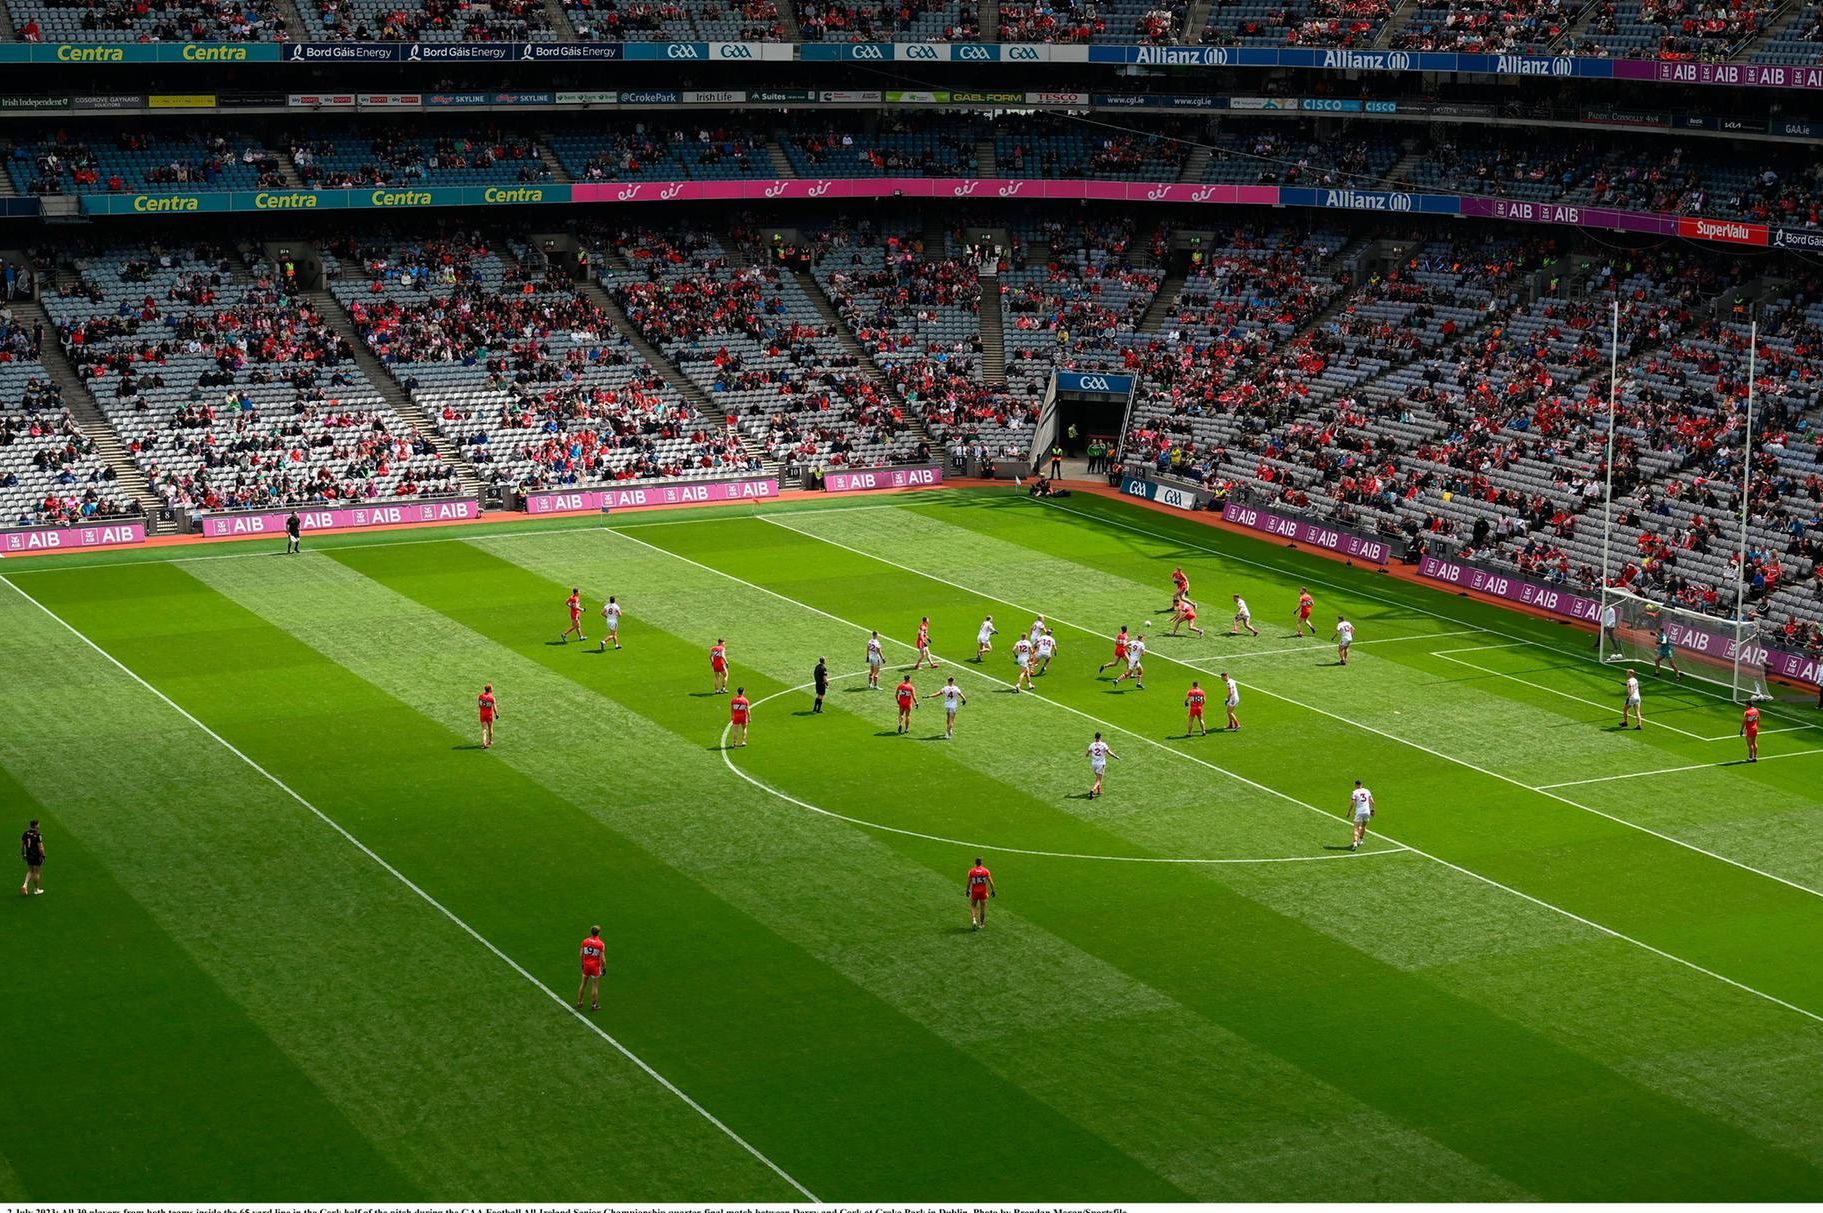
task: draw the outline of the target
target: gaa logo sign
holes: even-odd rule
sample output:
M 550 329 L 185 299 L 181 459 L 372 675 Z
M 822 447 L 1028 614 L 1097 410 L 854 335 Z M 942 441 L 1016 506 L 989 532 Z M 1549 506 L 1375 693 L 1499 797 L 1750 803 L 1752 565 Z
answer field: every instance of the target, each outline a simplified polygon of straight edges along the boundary
M 879 61 L 887 58 L 880 46 L 872 44 L 858 44 L 851 51 L 852 58 L 856 60 L 870 60 Z
M 1099 392 L 1106 393 L 1111 392 L 1111 385 L 1105 377 L 1097 375 L 1085 375 L 1078 378 L 1078 390 L 1089 392 Z
M 1037 48 L 1030 46 L 1016 45 L 1005 48 L 1005 55 L 1007 59 L 1012 61 L 1035 62 L 1039 61 L 1041 57 Z
M 1388 196 L 1387 210 L 1401 212 L 1410 212 L 1413 208 L 1413 196 L 1408 193 L 1393 193 Z
M 994 55 L 986 48 L 978 45 L 965 45 L 954 48 L 955 57 L 962 61 L 990 61 L 994 59 Z
M 668 44 L 666 48 L 666 54 L 669 59 L 696 59 L 700 57 L 695 46 L 688 44 Z
M 1574 75 L 1574 60 L 1566 56 L 1559 56 L 1552 59 L 1551 66 L 1551 72 L 1552 76 L 1565 77 Z
M 935 47 L 925 44 L 910 44 L 902 48 L 902 57 L 908 60 L 934 61 L 939 59 L 939 55 Z
M 743 60 L 750 60 L 753 56 L 751 47 L 740 43 L 727 43 L 719 45 L 719 56 L 724 59 Z

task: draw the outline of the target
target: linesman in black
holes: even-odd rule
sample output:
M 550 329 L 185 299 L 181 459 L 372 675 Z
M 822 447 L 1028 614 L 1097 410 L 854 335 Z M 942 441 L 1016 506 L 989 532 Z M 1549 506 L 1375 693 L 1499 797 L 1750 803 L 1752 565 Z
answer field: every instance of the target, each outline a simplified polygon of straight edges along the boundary
M 286 519 L 286 531 L 287 537 L 286 554 L 299 554 L 301 550 L 301 518 L 294 509 Z
M 813 680 L 815 691 L 815 699 L 813 707 L 813 714 L 822 714 L 824 701 L 828 688 L 829 676 L 825 657 L 820 657 L 813 671 Z
M 45 859 L 45 846 L 40 830 L 40 822 L 33 818 L 21 838 L 21 856 L 26 866 L 26 878 L 21 887 L 21 896 L 38 895 L 44 892 L 42 885 L 42 869 Z

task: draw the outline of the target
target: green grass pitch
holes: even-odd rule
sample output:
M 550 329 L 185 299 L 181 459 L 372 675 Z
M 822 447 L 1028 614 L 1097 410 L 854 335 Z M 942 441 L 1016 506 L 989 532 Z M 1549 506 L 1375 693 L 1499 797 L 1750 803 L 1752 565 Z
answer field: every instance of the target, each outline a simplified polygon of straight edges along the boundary
M 15 829 L 45 818 L 47 895 L 9 898 L 0 944 L 9 1097 L 0 1104 L 0 1200 L 673 1200 L 1818 1199 L 1823 1187 L 1823 718 L 1803 707 L 1770 709 L 1760 764 L 1743 766 L 1736 707 L 1693 686 L 1645 679 L 1646 730 L 1617 732 L 1620 672 L 1592 661 L 1589 634 L 1109 500 L 1056 504 L 960 489 L 923 495 L 319 539 L 301 559 L 246 545 L 6 560 L 0 572 L 0 665 L 12 706 L 0 737 L 0 798 Z M 926 613 L 938 656 L 970 697 L 950 742 L 934 702 L 898 737 L 890 698 L 860 677 L 867 630 L 883 633 L 892 682 Z M 1161 624 L 1176 563 L 1188 569 L 1208 639 L 1153 638 L 1146 691 L 1095 676 L 1119 625 Z M 1183 691 L 1227 667 L 1241 682 L 1243 731 L 1185 739 Z M 722 750 L 727 700 L 711 695 L 706 649 L 721 636 L 756 708 L 749 748 Z M 1041 610 L 1061 643 L 1035 694 L 1010 694 L 1012 639 Z M 577 942 L 598 921 L 611 945 L 603 1011 L 573 1015 Z M 979 852 L 1000 884 L 985 932 L 969 933 L 962 876 Z M 1381 807 L 1367 847 L 1347 853 L 1346 797 L 1360 777 Z M 1083 748 L 1100 728 L 1121 756 L 1094 802 Z M 500 697 L 499 745 L 479 751 L 473 699 L 487 680 Z M 625 603 L 624 651 L 594 652 L 603 596 Z M 589 644 L 555 644 L 572 584 L 587 598 Z M 1339 611 L 1359 624 L 1356 660 L 1338 669 L 1327 636 Z M 1289 638 L 1298 585 L 1312 587 L 1321 640 Z M 821 655 L 837 677 L 825 715 L 810 716 L 809 671 Z M 1231 593 L 1250 600 L 1262 637 L 1227 637 Z M 1003 633 L 983 666 L 966 661 L 986 613 Z

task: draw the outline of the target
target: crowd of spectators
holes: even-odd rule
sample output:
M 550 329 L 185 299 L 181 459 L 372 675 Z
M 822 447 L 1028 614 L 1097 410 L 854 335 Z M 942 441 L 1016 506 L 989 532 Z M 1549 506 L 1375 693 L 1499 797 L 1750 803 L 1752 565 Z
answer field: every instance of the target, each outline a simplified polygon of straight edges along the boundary
M 393 0 L 313 0 L 306 18 L 318 26 L 314 33 L 324 38 L 363 41 L 457 41 L 472 42 L 519 41 L 554 38 L 542 0 L 416 0 L 406 5 Z
M 524 184 L 551 180 L 551 174 L 535 142 L 523 132 L 484 130 L 471 134 L 422 136 L 396 129 L 380 136 L 346 134 L 334 137 L 306 137 L 292 144 L 291 156 L 301 180 L 311 188 L 357 188 L 373 186 Z

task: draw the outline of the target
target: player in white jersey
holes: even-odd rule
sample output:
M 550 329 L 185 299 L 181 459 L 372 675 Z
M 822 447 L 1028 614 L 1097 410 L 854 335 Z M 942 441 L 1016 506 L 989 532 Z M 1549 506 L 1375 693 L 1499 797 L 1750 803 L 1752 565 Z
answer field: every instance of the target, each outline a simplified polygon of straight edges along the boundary
M 992 616 L 988 615 L 984 619 L 978 631 L 977 640 L 977 651 L 974 660 L 978 665 L 983 661 L 984 657 L 992 648 L 992 637 L 998 634 L 998 630 L 994 626 Z
M 1344 665 L 1348 664 L 1350 648 L 1354 640 L 1355 626 L 1342 615 L 1338 615 L 1337 624 L 1333 638 L 1337 646 L 1338 658 L 1338 665 Z
M 622 610 L 615 596 L 609 596 L 601 611 L 606 633 L 601 640 L 598 652 L 605 651 L 611 640 L 616 651 L 622 648 L 618 635 Z
M 1051 630 L 1047 628 L 1036 642 L 1034 659 L 1036 668 L 1035 673 L 1041 675 L 1047 671 L 1051 660 L 1056 651 L 1057 643 Z
M 1350 811 L 1353 824 L 1353 838 L 1349 849 L 1353 851 L 1357 850 L 1366 836 L 1368 823 L 1375 815 L 1375 805 L 1372 793 L 1364 787 L 1362 781 L 1356 780 L 1351 796 L 1351 806 Z
M 1126 649 L 1127 669 L 1114 680 L 1114 686 L 1128 678 L 1133 678 L 1138 689 L 1145 690 L 1144 683 L 1143 658 L 1146 648 L 1143 635 L 1137 635 L 1128 642 Z
M 875 690 L 881 689 L 880 676 L 884 659 L 881 639 L 877 630 L 871 632 L 867 642 L 865 659 L 868 673 L 868 687 Z
M 1048 628 L 1044 617 L 1041 613 L 1034 620 L 1028 629 L 1027 635 L 1035 647 L 1039 639 Z
M 1238 683 L 1224 670 L 1220 674 L 1225 690 L 1225 704 L 1227 716 L 1227 723 L 1226 727 L 1228 731 L 1239 731 L 1240 727 L 1237 711 L 1240 700 Z
M 1229 635 L 1238 635 L 1243 627 L 1255 637 L 1260 635 L 1259 630 L 1252 625 L 1250 609 L 1244 599 L 1239 594 L 1232 595 L 1235 608 L 1234 622 Z
M 950 676 L 944 685 L 926 699 L 942 699 L 946 718 L 945 739 L 953 739 L 956 716 L 960 706 L 965 706 L 967 701 L 960 687 L 956 685 L 954 677 Z
M 1630 671 L 1622 685 L 1624 693 L 1623 714 L 1620 727 L 1625 730 L 1630 718 L 1636 731 L 1643 728 L 1643 716 L 1641 710 L 1641 694 L 1640 687 L 1636 674 Z
M 1034 647 L 1031 640 L 1022 635 L 1013 645 L 1013 656 L 1018 670 L 1013 689 L 1016 694 L 1023 688 L 1030 689 L 1032 676 L 1031 669 Z
M 1090 800 L 1102 795 L 1103 783 L 1108 759 L 1119 760 L 1119 756 L 1111 750 L 1100 732 L 1095 732 L 1093 740 L 1085 752 L 1090 761 L 1094 780 L 1089 795 Z

